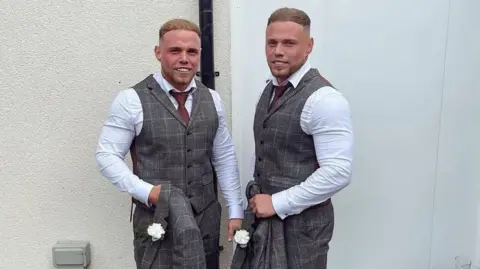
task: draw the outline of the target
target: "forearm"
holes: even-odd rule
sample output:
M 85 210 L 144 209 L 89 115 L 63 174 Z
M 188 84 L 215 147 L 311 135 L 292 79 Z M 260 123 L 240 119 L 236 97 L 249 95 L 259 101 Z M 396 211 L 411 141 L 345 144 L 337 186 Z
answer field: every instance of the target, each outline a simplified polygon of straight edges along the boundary
M 106 151 L 98 150 L 95 155 L 99 171 L 106 178 L 119 190 L 122 192 L 127 193 L 136 199 L 148 205 L 148 197 L 153 186 L 134 175 L 121 157 Z
M 235 153 L 232 145 L 229 149 L 223 150 L 217 154 L 213 160 L 212 158 L 212 163 L 217 174 L 218 181 L 220 189 L 227 203 L 228 211 L 229 218 L 243 218 L 243 201 L 241 195 L 241 188 L 239 176 L 238 165 Z
M 213 146 L 212 153 L 212 164 L 216 172 L 220 189 L 227 203 L 229 219 L 243 219 L 244 214 L 243 209 L 243 201 L 241 193 L 241 186 L 237 160 L 235 150 L 231 136 L 226 123 L 226 117 L 225 108 L 220 97 L 217 92 L 210 90 L 213 98 L 218 115 L 218 127 Z
M 349 184 L 351 171 L 350 169 L 351 163 L 345 160 L 342 164 L 328 164 L 318 169 L 302 183 L 286 190 L 272 195 L 272 201 L 275 211 L 282 219 L 290 215 L 298 214 L 310 207 L 321 203 L 330 198 Z

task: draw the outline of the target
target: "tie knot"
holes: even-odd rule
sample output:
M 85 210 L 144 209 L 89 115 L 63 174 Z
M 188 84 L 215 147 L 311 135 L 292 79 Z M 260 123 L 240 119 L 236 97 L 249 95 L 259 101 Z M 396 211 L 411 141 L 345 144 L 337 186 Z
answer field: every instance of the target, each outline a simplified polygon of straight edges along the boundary
M 284 93 L 288 87 L 288 83 L 287 85 L 279 86 L 275 86 L 274 88 L 275 96 L 278 98 L 280 98 Z
M 170 93 L 176 100 L 179 104 L 180 105 L 184 106 L 188 97 L 188 95 L 190 91 L 178 92 L 176 92 L 172 90 L 171 89 Z

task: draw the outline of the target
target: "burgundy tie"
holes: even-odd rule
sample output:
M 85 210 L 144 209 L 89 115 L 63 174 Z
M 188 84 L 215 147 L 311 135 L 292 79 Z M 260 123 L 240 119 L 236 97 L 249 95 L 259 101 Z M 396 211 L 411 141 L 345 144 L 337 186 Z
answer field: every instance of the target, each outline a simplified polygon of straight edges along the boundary
M 182 92 L 178 92 L 170 91 L 170 94 L 175 98 L 178 103 L 178 109 L 177 109 L 180 115 L 183 119 L 186 124 L 188 124 L 189 120 L 189 115 L 187 110 L 185 106 L 186 101 L 188 97 L 189 91 Z
M 274 107 L 278 100 L 284 93 L 288 87 L 289 84 L 282 86 L 274 86 L 274 96 L 273 100 L 270 105 L 270 109 Z

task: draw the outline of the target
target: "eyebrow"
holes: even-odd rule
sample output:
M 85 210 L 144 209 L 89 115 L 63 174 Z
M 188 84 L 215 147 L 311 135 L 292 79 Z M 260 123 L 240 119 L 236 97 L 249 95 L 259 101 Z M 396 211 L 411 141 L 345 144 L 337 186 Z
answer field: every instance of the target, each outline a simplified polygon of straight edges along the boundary
M 181 47 L 175 46 L 171 46 L 173 47 L 168 47 L 168 50 L 183 50 L 183 48 Z M 196 52 L 200 50 L 197 48 L 188 48 L 185 50 L 190 51 L 194 51 Z
M 267 39 L 270 43 L 271 41 L 282 42 L 298 42 L 298 39 L 290 38 L 279 39 L 273 38 L 269 38 Z

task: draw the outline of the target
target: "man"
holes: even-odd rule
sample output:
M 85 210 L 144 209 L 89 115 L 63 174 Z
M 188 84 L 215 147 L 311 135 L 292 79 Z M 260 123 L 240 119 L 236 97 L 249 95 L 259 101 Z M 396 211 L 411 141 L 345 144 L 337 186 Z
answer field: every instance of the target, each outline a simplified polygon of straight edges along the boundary
M 226 200 L 229 211 L 228 239 L 231 240 L 234 232 L 242 225 L 243 211 L 238 168 L 233 143 L 226 125 L 226 115 L 219 93 L 209 89 L 194 77 L 198 68 L 201 48 L 200 29 L 192 22 L 181 19 L 174 19 L 164 23 L 159 32 L 159 43 L 155 48 L 155 55 L 161 65 L 161 72 L 150 75 L 131 88 L 123 90 L 116 96 L 100 135 L 96 159 L 101 173 L 107 178 L 121 191 L 131 195 L 136 205 L 133 218 L 135 259 L 138 268 L 145 267 L 145 249 L 152 243 L 145 231 L 139 231 L 143 224 L 152 222 L 155 208 L 162 190 L 162 184 L 168 184 L 183 191 L 190 202 L 191 209 L 202 235 L 205 251 L 207 268 L 218 268 L 218 248 L 221 209 L 214 190 L 214 171 L 217 175 L 219 186 Z M 156 257 L 150 268 L 170 268 L 168 258 L 164 258 L 163 254 L 171 255 L 172 250 L 161 246 L 162 254 Z M 129 170 L 123 160 L 129 149 L 133 160 L 133 172 Z M 161 244 L 169 245 L 168 227 L 166 237 Z
M 344 96 L 319 74 L 318 70 L 311 67 L 308 59 L 313 47 L 313 40 L 310 36 L 310 18 L 305 12 L 292 8 L 281 8 L 272 13 L 267 22 L 265 52 L 272 78 L 265 88 L 258 102 L 254 119 L 255 156 L 254 162 L 254 182 L 261 188 L 261 193 L 253 196 L 249 201 L 249 207 L 260 223 L 264 220 L 269 220 L 272 227 L 266 230 L 272 231 L 270 240 L 275 243 L 272 251 L 265 260 L 278 266 L 283 265 L 274 259 L 283 259 L 287 262 L 283 268 L 295 269 L 300 268 L 327 268 L 327 254 L 334 227 L 334 214 L 331 197 L 349 184 L 352 166 L 353 133 L 349 105 Z M 251 239 L 260 238 L 266 236 L 258 234 Z M 277 248 L 283 244 L 284 250 Z M 258 257 L 260 252 L 254 251 Z

